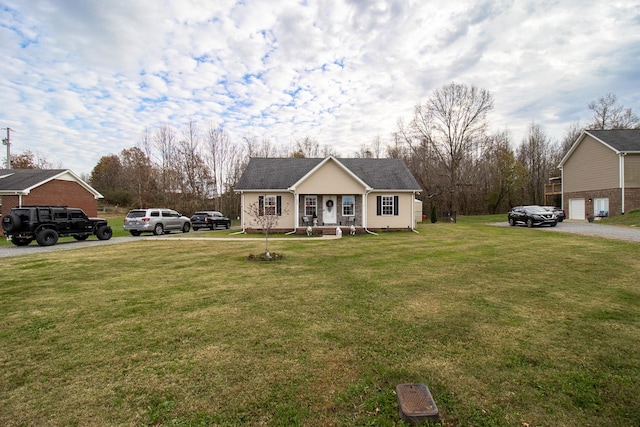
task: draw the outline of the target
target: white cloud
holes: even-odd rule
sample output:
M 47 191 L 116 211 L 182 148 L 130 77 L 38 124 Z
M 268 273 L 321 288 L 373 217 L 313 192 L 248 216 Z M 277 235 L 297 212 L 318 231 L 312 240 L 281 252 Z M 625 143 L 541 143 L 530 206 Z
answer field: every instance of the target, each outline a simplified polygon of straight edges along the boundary
M 587 103 L 609 92 L 616 93 L 622 103 L 638 112 L 640 105 L 640 5 L 630 0 L 605 1 L 587 0 L 530 2 L 510 1 L 447 2 L 327 0 L 252 1 L 118 0 L 106 2 L 91 0 L 30 1 L 0 0 L 0 94 L 0 126 L 15 128 L 13 150 L 43 153 L 51 162 L 88 174 L 101 156 L 116 153 L 137 143 L 143 131 L 168 123 L 179 130 L 192 119 L 204 130 L 211 124 L 221 124 L 239 144 L 245 135 L 285 144 L 308 135 L 348 156 L 377 137 L 389 140 L 399 117 L 408 118 L 415 104 L 426 100 L 433 90 L 454 81 L 487 89 L 496 97 L 491 126 L 496 130 L 510 129 L 517 144 L 532 121 L 540 122 L 553 137 L 559 139 L 572 122 L 589 119 Z

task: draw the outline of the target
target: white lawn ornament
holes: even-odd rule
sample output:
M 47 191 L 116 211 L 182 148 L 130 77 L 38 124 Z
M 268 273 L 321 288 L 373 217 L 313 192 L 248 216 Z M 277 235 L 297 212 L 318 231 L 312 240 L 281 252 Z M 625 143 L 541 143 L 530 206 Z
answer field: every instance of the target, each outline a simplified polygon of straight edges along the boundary
M 350 228 L 350 235 L 355 235 L 356 233 L 356 229 L 354 225 L 351 225 Z
M 342 231 L 340 227 L 337 227 L 336 230 L 336 236 L 340 238 L 342 237 Z
M 306 228 L 306 232 L 308 236 L 311 236 L 313 232 L 313 230 L 311 226 L 309 226 Z

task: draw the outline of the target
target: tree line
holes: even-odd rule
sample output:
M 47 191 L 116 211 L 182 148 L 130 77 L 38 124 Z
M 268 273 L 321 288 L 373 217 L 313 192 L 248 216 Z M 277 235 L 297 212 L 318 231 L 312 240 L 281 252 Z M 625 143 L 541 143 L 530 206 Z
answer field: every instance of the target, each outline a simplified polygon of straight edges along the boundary
M 378 136 L 369 144 L 363 144 L 347 157 L 390 157 L 403 159 L 423 189 L 420 197 L 427 213 L 435 206 L 439 211 L 455 211 L 462 215 L 503 212 L 516 205 L 527 204 L 544 204 L 544 186 L 552 176 L 561 176 L 556 166 L 584 129 L 621 129 L 640 128 L 640 120 L 632 110 L 620 104 L 615 94 L 607 94 L 587 105 L 593 116 L 583 126 L 578 121 L 569 126 L 563 139 L 557 142 L 547 135 L 542 124 L 532 120 L 522 141 L 516 143 L 508 130 L 492 132 L 488 118 L 494 107 L 494 99 L 489 91 L 473 86 L 451 83 L 434 91 L 425 102 L 416 104 L 412 117 L 400 117 L 387 142 Z M 101 157 L 88 178 L 90 184 L 105 196 L 105 202 L 127 208 L 155 206 L 170 207 L 186 214 L 199 210 L 219 210 L 233 218 L 240 215 L 240 197 L 233 191 L 250 157 L 324 157 L 337 154 L 333 148 L 308 137 L 294 140 L 285 145 L 277 145 L 268 139 L 246 137 L 234 142 L 221 127 L 213 125 L 201 130 L 192 121 L 179 130 L 168 124 L 144 131 L 139 143 L 116 154 Z M 43 167 L 49 164 L 28 152 L 12 158 L 14 168 Z M 552 203 L 559 205 L 559 198 Z
M 363 144 L 351 157 L 390 157 L 403 159 L 423 189 L 420 197 L 427 212 L 435 205 L 439 210 L 454 211 L 460 214 L 502 213 L 516 204 L 545 204 L 544 187 L 551 177 L 561 176 L 557 166 L 570 147 L 584 129 L 607 129 L 640 128 L 640 119 L 630 108 L 620 105 L 615 95 L 608 94 L 587 105 L 593 116 L 583 127 L 579 122 L 571 124 L 562 141 L 555 141 L 547 135 L 542 124 L 531 121 L 523 140 L 516 144 L 509 131 L 491 132 L 488 117 L 494 106 L 493 96 L 489 91 L 472 86 L 452 83 L 434 91 L 427 101 L 416 105 L 412 117 L 398 119 L 397 128 L 386 143 L 379 136 L 370 144 Z M 91 173 L 90 183 L 104 194 L 108 202 L 125 206 L 170 206 L 185 212 L 203 209 L 216 209 L 233 216 L 239 215 L 239 197 L 233 190 L 250 157 L 324 157 L 337 154 L 333 148 L 308 137 L 295 140 L 285 146 L 277 146 L 268 139 L 246 138 L 233 142 L 221 127 L 211 126 L 203 132 L 190 122 L 180 133 L 168 125 L 144 133 L 142 140 L 137 146 L 123 150 L 120 154 L 103 157 Z M 560 205 L 559 198 L 549 203 Z

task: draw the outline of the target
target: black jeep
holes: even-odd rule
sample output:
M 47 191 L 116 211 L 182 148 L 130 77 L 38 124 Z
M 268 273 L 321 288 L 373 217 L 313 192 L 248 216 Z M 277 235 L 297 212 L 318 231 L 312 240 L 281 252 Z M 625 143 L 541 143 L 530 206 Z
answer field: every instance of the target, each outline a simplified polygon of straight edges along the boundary
M 24 246 L 29 244 L 35 239 L 40 246 L 48 246 L 56 244 L 59 237 L 71 236 L 78 240 L 85 240 L 92 234 L 96 235 L 99 240 L 109 240 L 112 236 L 112 230 L 105 219 L 99 218 L 89 218 L 80 208 L 69 208 L 65 206 L 24 206 L 11 209 L 10 213 L 2 218 L 2 225 L 6 238 L 18 246 Z

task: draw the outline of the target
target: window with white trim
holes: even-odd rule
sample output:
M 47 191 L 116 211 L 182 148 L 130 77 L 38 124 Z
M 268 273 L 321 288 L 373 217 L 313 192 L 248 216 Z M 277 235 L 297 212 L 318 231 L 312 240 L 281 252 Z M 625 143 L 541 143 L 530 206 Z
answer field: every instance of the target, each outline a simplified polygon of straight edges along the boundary
M 343 195 L 342 198 L 342 216 L 351 216 L 355 215 L 355 196 L 353 195 Z
M 317 196 L 305 196 L 304 200 L 305 206 L 304 215 L 307 216 L 312 216 L 317 215 Z
M 394 196 L 381 196 L 382 206 L 382 215 L 385 216 L 390 216 L 394 215 Z
M 264 196 L 263 215 L 276 215 L 277 209 L 277 197 L 275 196 Z
M 594 212 L 595 216 L 608 217 L 609 207 L 609 199 L 607 198 L 595 198 L 593 199 L 594 203 Z

